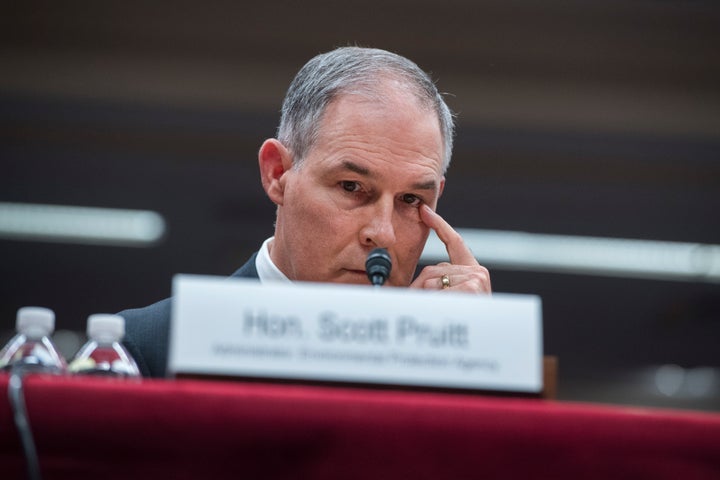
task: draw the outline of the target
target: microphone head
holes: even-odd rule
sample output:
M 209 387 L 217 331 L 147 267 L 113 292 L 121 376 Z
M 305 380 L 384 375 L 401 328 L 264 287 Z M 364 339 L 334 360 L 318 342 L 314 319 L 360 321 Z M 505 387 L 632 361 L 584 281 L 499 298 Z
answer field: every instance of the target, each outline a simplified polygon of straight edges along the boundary
M 392 265 L 391 258 L 388 252 L 385 248 L 375 248 L 369 253 L 365 264 L 368 277 L 371 283 L 374 285 L 382 286 L 390 275 Z

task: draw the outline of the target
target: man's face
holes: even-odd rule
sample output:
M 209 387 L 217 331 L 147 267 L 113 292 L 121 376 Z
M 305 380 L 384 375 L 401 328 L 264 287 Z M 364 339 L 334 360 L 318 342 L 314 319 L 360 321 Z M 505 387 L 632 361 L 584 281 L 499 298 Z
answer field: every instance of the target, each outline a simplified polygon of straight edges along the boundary
M 399 91 L 389 91 L 382 104 L 354 95 L 341 96 L 329 105 L 321 122 L 318 138 L 299 168 L 287 169 L 279 180 L 283 194 L 279 205 L 275 236 L 271 249 L 271 257 L 278 267 L 292 280 L 363 284 L 369 283 L 365 270 L 365 258 L 374 247 L 387 248 L 394 263 L 388 285 L 406 286 L 410 283 L 430 229 L 421 220 L 418 209 L 424 202 L 434 210 L 445 182 L 442 173 L 443 143 L 437 117 L 432 111 L 420 107 L 414 97 Z

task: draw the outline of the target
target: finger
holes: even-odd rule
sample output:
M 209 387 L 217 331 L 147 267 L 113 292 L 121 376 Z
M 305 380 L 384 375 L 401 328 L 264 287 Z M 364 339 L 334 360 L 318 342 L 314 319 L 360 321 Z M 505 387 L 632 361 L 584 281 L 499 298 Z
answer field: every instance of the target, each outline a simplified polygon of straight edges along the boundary
M 429 227 L 435 231 L 438 237 L 444 244 L 452 264 L 467 265 L 479 265 L 473 254 L 464 242 L 462 238 L 444 219 L 427 205 L 423 205 L 420 210 L 422 221 Z
M 410 287 L 428 290 L 450 291 L 457 292 L 480 293 L 491 294 L 492 290 L 490 284 L 489 277 L 481 277 L 477 275 L 468 275 L 466 276 L 460 276 L 450 277 L 448 287 L 443 288 L 442 277 L 429 278 L 425 279 L 421 282 L 416 281 Z
M 457 277 L 458 278 L 451 277 L 449 290 L 461 291 L 473 293 L 482 293 L 491 294 L 492 290 L 491 286 L 490 277 L 488 270 L 481 266 L 473 271 Z
M 425 267 L 409 287 L 416 288 L 434 290 L 447 290 L 490 294 L 492 290 L 490 279 L 490 275 L 487 269 L 479 265 L 475 266 L 466 266 L 442 264 Z M 442 277 L 447 275 L 449 282 L 449 287 L 443 288 L 443 284 Z

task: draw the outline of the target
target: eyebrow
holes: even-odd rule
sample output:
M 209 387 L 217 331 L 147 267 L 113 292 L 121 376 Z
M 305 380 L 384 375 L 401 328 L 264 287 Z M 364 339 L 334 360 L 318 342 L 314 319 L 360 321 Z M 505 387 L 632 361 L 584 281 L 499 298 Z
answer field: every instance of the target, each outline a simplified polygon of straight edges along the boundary
M 433 180 L 429 180 L 429 181 L 418 183 L 416 183 L 412 185 L 412 189 L 423 190 L 435 190 L 437 187 L 437 183 Z
M 355 173 L 365 176 L 373 177 L 376 176 L 371 174 L 370 170 L 348 160 L 344 160 L 342 163 L 342 167 Z
M 366 176 L 370 178 L 374 178 L 375 176 L 368 168 L 364 167 L 353 162 L 348 160 L 344 160 L 341 165 L 345 169 L 351 171 L 360 175 Z M 411 185 L 411 189 L 418 190 L 434 190 L 437 188 L 437 184 L 435 180 L 430 180 L 423 182 L 415 183 Z

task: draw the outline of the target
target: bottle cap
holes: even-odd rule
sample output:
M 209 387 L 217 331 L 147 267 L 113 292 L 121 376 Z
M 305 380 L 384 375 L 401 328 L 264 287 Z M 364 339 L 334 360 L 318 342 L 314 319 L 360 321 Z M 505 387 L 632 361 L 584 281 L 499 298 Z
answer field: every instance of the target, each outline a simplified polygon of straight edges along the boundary
M 28 335 L 39 336 L 49 335 L 54 331 L 55 321 L 55 315 L 53 311 L 47 308 L 30 306 L 20 308 L 17 313 L 16 322 L 16 328 L 18 332 Z
M 115 341 L 119 341 L 124 337 L 125 331 L 125 320 L 122 316 L 111 314 L 93 314 L 88 317 L 87 326 L 87 334 L 91 339 L 95 339 L 102 337 Z

